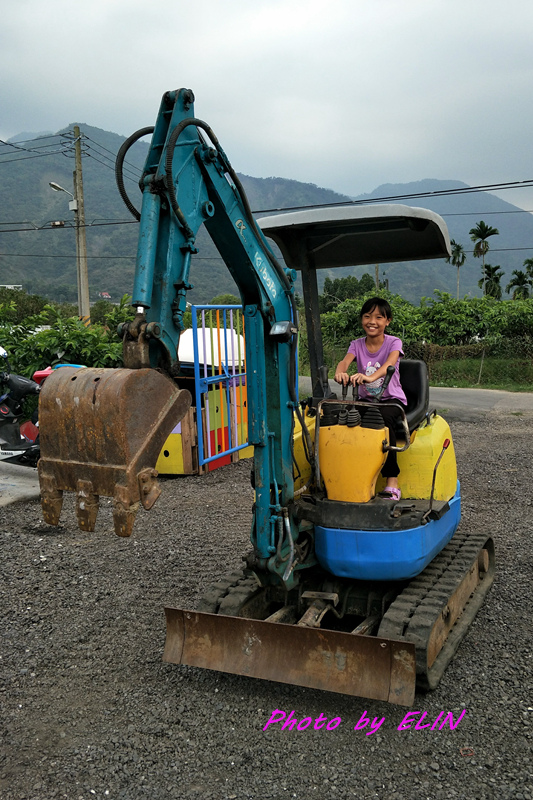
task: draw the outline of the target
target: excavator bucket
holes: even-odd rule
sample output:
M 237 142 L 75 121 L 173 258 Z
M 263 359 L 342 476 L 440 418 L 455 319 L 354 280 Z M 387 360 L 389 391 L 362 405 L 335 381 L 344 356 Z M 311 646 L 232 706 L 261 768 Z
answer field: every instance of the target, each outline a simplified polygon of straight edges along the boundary
M 145 509 L 150 509 L 161 493 L 154 467 L 165 440 L 189 408 L 191 401 L 190 393 L 179 389 L 170 379 L 153 369 L 98 369 L 63 367 L 52 372 L 43 385 L 39 406 L 41 456 L 38 466 L 43 516 L 47 524 L 58 525 L 65 490 L 77 493 L 77 519 L 80 529 L 94 531 L 100 495 L 114 497 L 114 529 L 118 536 L 131 536 L 139 501 Z
M 167 623 L 167 636 L 163 658 L 167 662 L 205 668 L 229 673 L 367 698 L 408 706 L 414 703 L 416 677 L 415 644 L 376 637 L 273 622 L 199 612 L 166 607 L 165 611 Z

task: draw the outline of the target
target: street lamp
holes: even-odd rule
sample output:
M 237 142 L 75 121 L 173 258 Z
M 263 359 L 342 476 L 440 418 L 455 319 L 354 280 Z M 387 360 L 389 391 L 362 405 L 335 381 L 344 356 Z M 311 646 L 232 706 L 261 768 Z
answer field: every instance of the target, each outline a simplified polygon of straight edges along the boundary
M 76 125 L 74 131 L 76 138 L 75 146 L 76 168 L 73 174 L 74 194 L 55 182 L 49 182 L 49 186 L 55 191 L 65 193 L 72 198 L 69 204 L 69 210 L 73 211 L 75 216 L 76 247 L 78 297 L 78 310 L 80 319 L 86 324 L 90 324 L 90 309 L 85 228 L 84 205 L 81 160 L 80 134 L 79 129 Z
M 74 195 L 56 182 L 49 182 L 49 186 L 55 191 L 60 192 L 64 192 L 72 198 L 69 204 L 69 210 L 73 211 L 75 215 L 76 247 L 77 274 L 78 294 L 78 309 L 79 317 L 84 320 L 90 320 L 90 309 L 88 283 L 87 263 L 85 239 L 85 232 L 84 221 L 80 220 L 80 215 L 78 212 L 78 202 Z
M 56 192 L 63 192 L 69 195 L 73 199 L 69 203 L 69 210 L 77 212 L 77 202 L 73 194 L 58 184 L 54 182 L 49 182 L 49 186 Z

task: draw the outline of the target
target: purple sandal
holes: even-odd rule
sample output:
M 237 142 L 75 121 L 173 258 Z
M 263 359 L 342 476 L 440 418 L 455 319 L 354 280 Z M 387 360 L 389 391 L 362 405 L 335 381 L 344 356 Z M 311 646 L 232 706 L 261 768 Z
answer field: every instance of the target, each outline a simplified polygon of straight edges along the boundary
M 401 499 L 401 490 L 395 487 L 386 486 L 384 490 L 378 494 L 380 497 L 386 499 L 390 499 L 397 502 Z

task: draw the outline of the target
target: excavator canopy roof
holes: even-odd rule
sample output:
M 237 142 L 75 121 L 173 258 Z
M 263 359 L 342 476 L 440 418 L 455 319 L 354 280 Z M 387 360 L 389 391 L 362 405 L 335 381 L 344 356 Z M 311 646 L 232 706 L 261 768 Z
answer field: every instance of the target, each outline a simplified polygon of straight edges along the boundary
M 288 267 L 299 270 L 304 266 L 319 269 L 417 260 L 446 257 L 450 255 L 450 241 L 446 224 L 439 215 L 429 210 L 397 204 L 370 205 L 350 205 L 335 207 L 318 207 L 307 210 L 285 213 L 258 219 L 258 223 L 264 234 L 272 239 L 279 247 Z

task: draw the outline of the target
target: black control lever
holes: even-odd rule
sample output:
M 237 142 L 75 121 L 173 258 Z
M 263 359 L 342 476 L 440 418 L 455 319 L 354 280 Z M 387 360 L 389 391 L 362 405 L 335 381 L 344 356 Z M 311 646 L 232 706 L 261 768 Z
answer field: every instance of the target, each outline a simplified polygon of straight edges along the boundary
M 328 367 L 324 365 L 319 368 L 319 377 L 320 383 L 322 387 L 322 393 L 324 398 L 327 398 L 330 394 L 329 390 L 328 373 Z
M 391 379 L 394 374 L 395 370 L 394 366 L 390 365 L 387 369 L 386 375 L 385 377 L 379 393 L 377 396 L 377 400 L 381 400 L 383 395 L 389 384 Z

